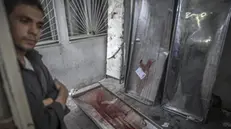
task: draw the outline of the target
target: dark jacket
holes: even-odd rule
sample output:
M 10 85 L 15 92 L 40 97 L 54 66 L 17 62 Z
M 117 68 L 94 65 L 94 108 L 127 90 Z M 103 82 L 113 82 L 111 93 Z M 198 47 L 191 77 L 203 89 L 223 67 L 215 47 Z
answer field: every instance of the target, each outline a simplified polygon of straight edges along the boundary
M 54 83 L 53 79 L 50 74 L 48 70 L 41 60 L 42 56 L 36 51 L 34 50 L 32 51 L 27 53 L 26 56 L 27 58 L 31 63 L 34 69 L 34 71 L 26 69 L 19 63 L 21 68 L 21 72 L 28 100 L 28 102 L 30 106 L 31 112 L 36 129 L 66 129 L 66 127 L 64 123 L 64 116 L 66 112 L 64 111 L 63 107 L 60 103 L 56 102 L 55 102 L 48 106 L 44 106 L 42 101 L 47 98 L 53 98 L 53 100 L 55 100 L 58 94 L 58 92 Z

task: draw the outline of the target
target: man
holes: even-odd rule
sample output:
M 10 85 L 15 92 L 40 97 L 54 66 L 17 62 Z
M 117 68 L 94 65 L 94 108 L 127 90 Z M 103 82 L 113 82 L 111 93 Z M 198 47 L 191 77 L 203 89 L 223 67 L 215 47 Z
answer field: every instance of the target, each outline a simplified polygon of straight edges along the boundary
M 43 22 L 44 12 L 42 6 L 38 0 L 4 0 L 4 2 L 9 21 L 9 23 L 17 55 L 26 92 L 31 111 L 32 116 L 35 124 L 36 129 L 66 129 L 63 119 L 68 110 L 69 109 L 65 106 L 68 95 L 68 92 L 64 85 L 57 80 L 53 80 L 48 70 L 41 60 L 41 56 L 34 48 L 36 44 L 40 38 L 41 32 L 42 27 L 43 29 Z

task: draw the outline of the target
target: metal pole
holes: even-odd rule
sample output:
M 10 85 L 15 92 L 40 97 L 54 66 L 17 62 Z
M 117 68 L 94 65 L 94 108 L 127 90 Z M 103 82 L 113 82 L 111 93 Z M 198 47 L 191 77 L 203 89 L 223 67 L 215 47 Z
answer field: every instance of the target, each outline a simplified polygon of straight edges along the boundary
M 129 30 L 128 35 L 129 39 L 127 39 L 127 50 L 126 61 L 127 65 L 126 65 L 125 82 L 125 92 L 127 91 L 128 87 L 128 83 L 130 74 L 131 64 L 133 53 L 135 38 L 137 25 L 138 23 L 139 14 L 139 10 L 136 8 L 137 6 L 138 1 L 136 0 L 131 0 L 130 6 L 130 10 L 129 15 L 130 15 L 129 24 Z

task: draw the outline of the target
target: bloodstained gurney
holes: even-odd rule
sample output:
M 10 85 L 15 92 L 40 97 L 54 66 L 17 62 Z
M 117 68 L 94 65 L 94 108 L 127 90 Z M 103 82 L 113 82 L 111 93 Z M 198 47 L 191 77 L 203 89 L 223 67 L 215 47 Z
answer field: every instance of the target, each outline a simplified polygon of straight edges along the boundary
M 100 129 L 162 129 L 158 125 L 143 115 L 138 111 L 128 105 L 115 94 L 110 91 L 102 86 L 103 85 L 97 85 L 97 86 L 90 88 L 86 87 L 85 90 L 79 91 L 79 93 L 75 94 L 73 97 L 77 105 L 85 112 L 87 116 L 91 118 Z

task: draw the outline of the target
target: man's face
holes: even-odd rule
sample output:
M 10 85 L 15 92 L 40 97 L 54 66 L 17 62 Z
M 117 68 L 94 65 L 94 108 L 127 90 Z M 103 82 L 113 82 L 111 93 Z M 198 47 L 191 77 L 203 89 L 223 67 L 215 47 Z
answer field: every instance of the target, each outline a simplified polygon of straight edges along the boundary
M 41 10 L 40 11 L 37 7 L 23 4 L 20 4 L 16 6 L 12 12 L 9 17 L 11 31 L 14 42 L 14 43 L 18 49 L 25 51 L 29 51 L 33 49 L 40 38 L 42 26 L 43 26 L 43 16 L 44 16 Z

